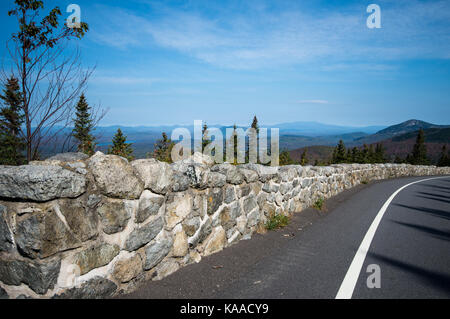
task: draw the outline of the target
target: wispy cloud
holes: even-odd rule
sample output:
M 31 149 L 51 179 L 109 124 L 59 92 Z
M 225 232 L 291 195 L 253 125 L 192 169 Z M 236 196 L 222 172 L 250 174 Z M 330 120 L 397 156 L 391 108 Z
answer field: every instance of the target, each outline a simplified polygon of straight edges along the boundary
M 296 102 L 299 104 L 329 104 L 329 101 L 325 100 L 301 100 Z
M 164 12 L 156 18 L 114 8 L 102 11 L 108 12 L 109 23 L 94 31 L 93 40 L 122 49 L 143 46 L 152 43 L 164 48 L 177 51 L 216 66 L 227 68 L 249 69 L 282 65 L 308 63 L 312 61 L 370 61 L 412 58 L 437 58 L 448 59 L 450 50 L 450 2 L 446 1 L 423 2 L 415 0 L 388 2 L 379 0 L 382 11 L 382 29 L 370 30 L 365 25 L 367 14 L 363 5 L 349 7 L 341 12 L 322 12 L 316 13 L 298 8 L 281 10 L 274 12 L 261 5 L 251 11 L 232 14 L 232 9 L 214 17 L 199 10 L 186 8 L 179 10 L 159 6 L 152 9 Z

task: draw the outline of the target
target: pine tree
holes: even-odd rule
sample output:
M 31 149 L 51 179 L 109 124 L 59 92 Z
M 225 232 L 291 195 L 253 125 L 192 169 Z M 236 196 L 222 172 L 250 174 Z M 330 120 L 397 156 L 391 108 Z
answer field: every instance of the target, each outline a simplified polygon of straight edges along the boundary
M 415 145 L 414 145 L 410 160 L 410 164 L 417 165 L 428 165 L 429 161 L 427 157 L 427 151 L 425 143 L 425 134 L 423 130 L 419 130 Z
M 442 150 L 439 161 L 438 162 L 437 166 L 443 167 L 450 166 L 450 158 L 448 154 L 447 146 L 445 145 L 443 145 Z
M 287 150 L 283 150 L 279 155 L 279 164 L 280 166 L 291 165 L 295 164 L 294 159 L 293 161 L 290 155 L 290 152 Z
M 360 153 L 359 149 L 357 147 L 353 147 L 351 154 L 351 162 L 354 163 L 358 163 L 359 159 Z
M 211 143 L 211 139 L 210 141 L 208 134 L 209 136 L 208 127 L 206 123 L 205 123 L 202 130 L 202 151 L 204 151 L 206 147 L 207 146 Z
M 134 159 L 133 152 L 133 150 L 130 143 L 126 143 L 127 137 L 123 135 L 123 134 L 120 128 L 119 128 L 112 141 L 113 145 L 108 150 L 108 154 L 118 155 L 127 159 L 130 161 Z
M 347 161 L 346 154 L 346 149 L 343 140 L 340 140 L 333 153 L 332 162 L 334 164 L 344 163 Z
M 26 145 L 25 140 L 21 134 L 21 126 L 24 121 L 24 116 L 21 109 L 23 100 L 20 91 L 20 87 L 16 78 L 11 77 L 8 80 L 2 95 L 0 97 L 4 105 L 0 110 L 0 165 L 21 165 L 25 163 L 25 158 L 24 153 Z
M 94 155 L 95 149 L 95 139 L 91 133 L 94 125 L 93 123 L 92 114 L 90 113 L 91 109 L 87 102 L 84 94 L 82 94 L 76 107 L 76 117 L 74 120 L 74 127 L 72 135 L 77 141 L 78 147 L 78 151 L 86 154 L 90 156 Z
M 386 158 L 385 157 L 383 145 L 381 143 L 377 143 L 376 145 L 374 157 L 374 163 L 384 163 L 386 162 Z
M 404 160 L 398 155 L 396 155 L 395 158 L 394 163 L 397 164 L 401 164 L 405 162 L 405 160 Z
M 257 134 L 259 134 L 259 129 L 258 120 L 255 114 L 251 127 L 256 130 Z
M 301 156 L 300 165 L 304 166 L 308 164 L 307 151 L 307 149 L 305 148 Z
M 360 151 L 360 155 L 358 163 L 365 164 L 369 163 L 370 161 L 370 151 L 368 145 L 364 144 L 363 147 L 364 148 Z
M 171 154 L 173 148 L 175 144 L 172 140 L 168 138 L 167 134 L 164 131 L 162 134 L 162 139 L 158 140 L 155 145 L 153 155 L 154 158 L 162 162 L 172 163 L 172 159 Z

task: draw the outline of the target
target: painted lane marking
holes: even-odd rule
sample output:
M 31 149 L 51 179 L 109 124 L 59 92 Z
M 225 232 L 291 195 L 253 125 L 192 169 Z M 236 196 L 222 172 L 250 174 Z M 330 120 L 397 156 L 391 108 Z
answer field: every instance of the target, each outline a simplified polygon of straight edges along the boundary
M 335 299 L 351 299 L 364 262 L 374 236 L 379 225 L 388 207 L 395 197 L 404 189 L 412 185 L 426 181 L 445 178 L 449 178 L 447 176 L 440 177 L 428 178 L 410 183 L 402 187 L 392 194 L 382 207 L 375 218 L 368 230 L 356 253 L 336 296 Z

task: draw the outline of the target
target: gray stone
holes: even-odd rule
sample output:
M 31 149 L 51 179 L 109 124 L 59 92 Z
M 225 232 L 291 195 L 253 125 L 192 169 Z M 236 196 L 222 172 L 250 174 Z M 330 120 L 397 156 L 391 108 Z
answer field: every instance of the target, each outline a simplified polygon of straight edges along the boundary
M 150 270 L 163 260 L 167 255 L 171 249 L 173 241 L 169 238 L 164 238 L 154 242 L 148 245 L 145 249 L 146 257 L 144 265 L 144 270 Z
M 125 244 L 125 250 L 130 251 L 134 251 L 145 245 L 155 238 L 159 233 L 162 229 L 164 225 L 164 221 L 162 217 L 160 217 L 155 220 L 150 222 L 143 226 L 139 228 L 134 229 L 132 233 L 129 236 Z
M 235 201 L 236 199 L 236 194 L 235 190 L 233 186 L 228 185 L 224 190 L 225 194 L 223 195 L 225 196 L 224 201 L 227 204 L 229 204 Z
M 160 209 L 164 202 L 164 196 L 153 194 L 147 190 L 143 192 L 139 201 L 139 205 L 138 210 L 136 216 L 136 222 L 141 223 L 148 219 L 151 215 L 157 215 Z
M 258 209 L 254 209 L 249 215 L 248 213 L 247 220 L 247 226 L 249 227 L 253 227 L 257 225 L 259 221 L 260 218 L 259 211 Z
M 195 216 L 184 221 L 182 225 L 183 229 L 188 236 L 193 236 L 197 230 L 200 226 L 201 222 L 201 218 L 197 216 Z
M 241 204 L 240 206 L 239 202 L 234 202 L 236 203 L 232 203 L 229 207 L 229 211 L 231 219 L 234 220 L 242 214 Z
M 27 165 L 18 167 L 4 166 L 0 166 L 0 197 L 12 199 L 32 200 L 33 201 L 43 202 L 58 198 L 76 198 L 85 192 L 86 188 L 86 181 L 84 176 L 58 166 L 49 166 L 45 165 L 39 166 Z
M 71 231 L 77 239 L 83 242 L 90 240 L 96 237 L 98 234 L 97 228 L 98 224 L 98 220 L 96 211 L 85 206 L 85 204 L 80 200 L 69 200 L 66 199 L 58 201 L 60 210 L 66 221 Z
M 143 267 L 141 258 L 139 254 L 138 254 L 130 258 L 124 260 L 120 260 L 115 264 L 114 268 L 113 275 L 115 279 L 122 283 L 126 283 L 130 281 L 135 278 L 142 273 Z
M 69 162 L 73 162 L 85 160 L 89 158 L 89 156 L 83 153 L 69 152 L 67 153 L 60 153 L 45 160 L 48 161 L 54 161 Z
M 240 187 L 240 192 L 239 197 L 242 198 L 247 196 L 251 193 L 252 187 L 251 189 L 250 185 L 245 185 Z
M 250 196 L 250 197 L 244 199 L 243 204 L 243 208 L 245 213 L 247 214 L 253 210 L 254 208 L 258 207 L 258 204 L 254 196 Z
M 128 221 L 131 217 L 130 212 L 125 208 L 125 204 L 122 200 L 106 199 L 97 207 L 97 213 L 99 214 L 102 227 L 103 231 L 107 234 L 112 234 L 123 231 L 127 225 Z
M 115 245 L 103 244 L 92 246 L 80 252 L 75 255 L 75 264 L 79 267 L 81 276 L 96 268 L 102 267 L 108 264 L 118 255 L 120 250 L 119 246 Z
M 182 192 L 188 189 L 190 185 L 190 181 L 189 177 L 179 172 L 175 171 L 174 173 L 173 171 L 173 176 L 172 191 L 175 192 Z
M 226 176 L 226 181 L 231 184 L 238 185 L 243 183 L 244 181 L 244 177 L 240 170 L 235 166 L 228 163 L 223 163 L 225 164 L 220 164 L 216 165 L 211 168 L 211 171 L 216 172 L 217 172 Z
M 259 178 L 258 174 L 254 171 L 249 169 L 241 168 L 240 167 L 240 172 L 243 174 L 244 178 L 247 183 L 251 183 L 255 182 L 259 180 Z
M 0 288 L 0 300 L 9 299 L 9 297 L 6 291 L 1 287 Z
M 92 172 L 96 183 L 101 193 L 109 197 L 115 198 L 132 199 L 138 199 L 144 189 L 144 184 L 138 176 L 137 173 L 127 160 L 121 157 L 113 155 L 105 155 L 98 151 L 94 156 L 89 159 L 89 167 Z
M 0 259 L 0 281 L 7 285 L 19 286 L 23 283 L 29 286 L 34 291 L 39 294 L 44 294 L 55 286 L 59 273 L 61 261 L 56 259 L 46 261 L 45 263 L 29 262 L 18 260 L 12 260 Z
M 211 219 L 207 216 L 202 222 L 199 228 L 195 234 L 191 237 L 188 239 L 189 247 L 192 248 L 196 247 L 199 243 L 202 243 L 205 238 L 211 233 L 212 229 L 212 223 Z
M 283 195 L 287 194 L 289 192 L 293 189 L 293 185 L 290 183 L 282 183 L 280 186 L 280 193 Z
M 14 247 L 14 243 L 12 234 L 10 230 L 6 218 L 7 220 L 7 211 L 5 206 L 1 205 L 0 206 L 0 252 L 5 251 L 3 252 L 7 252 L 11 251 Z
M 222 174 L 214 172 L 209 172 L 207 175 L 207 186 L 211 188 L 218 188 L 223 187 L 226 183 L 226 176 Z
M 173 182 L 173 171 L 171 167 L 168 163 L 160 162 L 154 159 L 143 159 L 134 161 L 131 164 L 137 172 L 140 177 L 144 182 L 145 189 L 148 189 L 155 193 L 160 194 L 165 194 L 171 190 Z
M 20 253 L 29 258 L 45 258 L 53 255 L 59 252 L 81 247 L 81 242 L 69 228 L 64 223 L 57 214 L 58 206 L 53 206 L 48 211 L 29 216 L 17 222 L 15 240 Z
M 84 283 L 80 286 L 69 289 L 63 293 L 52 297 L 55 299 L 101 299 L 105 298 L 112 297 L 117 289 L 117 285 L 113 282 L 104 278 L 100 277 L 94 277 L 94 278 Z
M 102 198 L 102 197 L 98 195 L 93 194 L 88 196 L 87 206 L 90 208 L 96 208 L 97 205 L 101 202 Z
M 208 193 L 207 204 L 207 212 L 210 216 L 211 215 L 217 211 L 217 210 L 222 204 L 224 200 L 224 196 L 223 189 L 219 188 L 215 188 L 217 189 L 209 189 Z

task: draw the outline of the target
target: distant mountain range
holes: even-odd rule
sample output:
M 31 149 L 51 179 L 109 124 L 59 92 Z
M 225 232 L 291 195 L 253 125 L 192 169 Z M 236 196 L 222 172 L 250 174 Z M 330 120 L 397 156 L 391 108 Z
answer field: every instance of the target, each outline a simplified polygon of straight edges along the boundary
M 347 147 L 361 146 L 365 144 L 369 145 L 379 143 L 381 143 L 385 149 L 385 153 L 389 160 L 393 161 L 396 156 L 404 158 L 411 153 L 419 130 L 422 129 L 424 130 L 428 156 L 433 162 L 437 162 L 444 144 L 450 149 L 450 126 L 444 125 L 437 125 L 417 120 L 410 120 L 397 125 L 391 126 L 373 134 L 360 137 L 350 140 L 343 140 Z M 304 150 L 307 149 L 308 157 L 313 164 L 316 159 L 322 162 L 328 161 L 331 157 L 334 148 L 336 144 L 331 146 L 321 145 L 314 145 L 291 150 L 291 155 L 293 159 L 299 161 Z
M 263 127 L 280 129 L 280 149 L 297 150 L 305 147 L 318 146 L 324 146 L 333 147 L 342 139 L 348 147 L 370 144 L 382 141 L 387 145 L 390 143 L 403 142 L 398 138 L 403 138 L 406 142 L 410 137 L 415 138 L 415 132 L 420 129 L 425 129 L 433 140 L 440 139 L 440 143 L 449 142 L 449 137 L 443 133 L 442 129 L 450 128 L 450 126 L 437 125 L 417 120 L 410 120 L 399 124 L 388 127 L 384 126 L 376 126 L 356 127 L 325 124 L 314 122 L 302 122 L 284 123 L 268 126 L 260 125 Z M 106 152 L 112 139 L 118 128 L 122 130 L 127 137 L 128 141 L 133 144 L 134 153 L 137 158 L 141 158 L 146 157 L 147 153 L 152 152 L 155 142 L 161 138 L 162 132 L 166 132 L 169 137 L 174 129 L 180 127 L 187 128 L 193 136 L 193 125 L 187 126 L 166 125 L 164 126 L 140 126 L 136 127 L 122 126 L 116 126 L 98 127 L 95 132 L 97 139 L 99 150 Z M 42 154 L 43 158 L 53 155 L 61 150 L 56 144 L 51 147 L 44 148 Z M 230 126 L 217 125 L 207 125 L 210 127 L 220 128 L 225 136 L 225 129 Z M 318 157 L 319 158 L 324 156 L 326 148 L 319 148 Z M 64 132 L 71 132 L 70 127 Z

